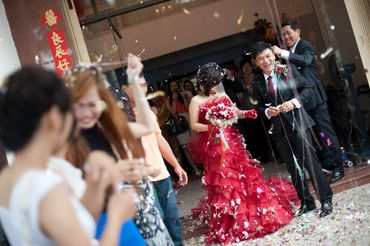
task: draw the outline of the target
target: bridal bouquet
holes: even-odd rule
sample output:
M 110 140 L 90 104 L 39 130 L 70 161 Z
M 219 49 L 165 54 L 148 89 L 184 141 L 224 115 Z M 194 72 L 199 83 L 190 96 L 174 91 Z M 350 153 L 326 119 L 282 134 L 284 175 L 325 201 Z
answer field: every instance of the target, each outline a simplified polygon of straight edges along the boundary
M 226 159 L 226 151 L 230 149 L 223 128 L 230 126 L 235 123 L 237 122 L 238 118 L 233 108 L 224 104 L 224 103 L 221 102 L 216 105 L 209 108 L 207 112 L 205 117 L 210 123 L 218 128 L 218 132 L 215 137 L 215 144 L 219 142 L 218 140 L 220 139 L 221 149 L 222 147 L 222 153 L 220 162 L 224 167 L 224 163 Z
M 218 103 L 218 104 L 209 108 L 207 112 L 205 117 L 211 124 L 216 126 L 221 129 L 225 127 L 230 126 L 235 123 L 237 122 L 238 118 L 233 108 L 224 104 L 225 103 Z

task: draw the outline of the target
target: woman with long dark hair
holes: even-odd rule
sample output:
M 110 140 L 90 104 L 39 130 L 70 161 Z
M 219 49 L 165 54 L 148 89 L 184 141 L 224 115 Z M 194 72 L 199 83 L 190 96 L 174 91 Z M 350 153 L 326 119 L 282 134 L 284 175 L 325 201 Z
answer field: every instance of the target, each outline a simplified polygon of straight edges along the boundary
M 197 96 L 197 92 L 196 88 L 191 80 L 188 79 L 183 82 L 183 87 L 185 91 L 186 95 L 188 97 L 189 103 L 191 99 L 191 98 L 195 96 L 196 94 Z
M 169 83 L 168 97 L 168 101 L 166 103 L 167 107 L 171 113 L 172 117 L 181 117 L 189 123 L 189 113 L 188 111 L 190 100 L 191 99 L 186 92 L 182 88 L 177 80 L 174 80 Z M 186 160 L 190 165 L 195 173 L 200 176 L 201 170 L 197 167 L 190 155 L 187 147 L 191 134 L 190 129 L 183 132 L 176 134 L 176 138 L 184 153 Z

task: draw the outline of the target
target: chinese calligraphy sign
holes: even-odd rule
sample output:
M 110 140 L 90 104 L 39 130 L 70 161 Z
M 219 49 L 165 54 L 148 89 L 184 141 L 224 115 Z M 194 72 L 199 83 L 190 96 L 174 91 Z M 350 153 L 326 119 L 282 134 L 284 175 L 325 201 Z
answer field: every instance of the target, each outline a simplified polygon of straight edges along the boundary
M 71 67 L 72 65 L 71 59 L 68 53 L 68 49 L 66 41 L 63 30 L 55 30 L 57 31 L 52 31 L 48 32 L 48 37 L 50 48 L 51 48 L 54 59 L 56 70 L 59 75 L 63 75 L 64 71 Z

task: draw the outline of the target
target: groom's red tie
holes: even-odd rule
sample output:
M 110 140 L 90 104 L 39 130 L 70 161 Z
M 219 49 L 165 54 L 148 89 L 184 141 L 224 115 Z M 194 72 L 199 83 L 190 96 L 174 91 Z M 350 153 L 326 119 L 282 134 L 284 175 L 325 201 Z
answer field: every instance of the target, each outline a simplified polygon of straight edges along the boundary
M 267 81 L 268 79 L 268 90 L 269 92 L 272 96 L 274 99 L 276 96 L 275 91 L 272 80 L 272 76 L 268 76 Z

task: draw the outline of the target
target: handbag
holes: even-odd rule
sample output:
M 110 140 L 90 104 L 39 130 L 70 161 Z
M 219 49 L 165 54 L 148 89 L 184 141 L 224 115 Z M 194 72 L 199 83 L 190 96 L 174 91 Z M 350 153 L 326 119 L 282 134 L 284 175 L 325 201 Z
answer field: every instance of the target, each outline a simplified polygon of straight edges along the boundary
M 170 117 L 165 123 L 165 127 L 169 135 L 176 135 L 180 134 L 189 130 L 189 126 L 186 117 L 182 116 L 183 115 L 179 115 L 175 117 Z

